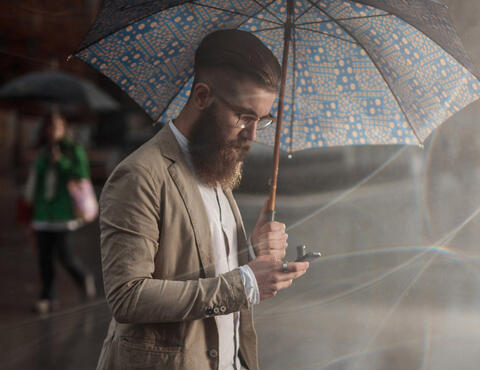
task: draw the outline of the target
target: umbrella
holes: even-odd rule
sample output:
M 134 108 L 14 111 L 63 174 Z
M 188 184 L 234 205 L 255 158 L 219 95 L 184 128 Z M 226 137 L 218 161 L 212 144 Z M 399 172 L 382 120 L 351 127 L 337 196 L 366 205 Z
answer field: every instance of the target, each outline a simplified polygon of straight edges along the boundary
M 35 101 L 54 104 L 62 106 L 72 106 L 81 105 L 92 111 L 105 111 L 118 109 L 119 105 L 114 99 L 88 81 L 73 75 L 67 73 L 56 71 L 42 71 L 27 74 L 11 80 L 5 84 L 0 89 L 0 99 L 4 99 L 10 101 Z
M 479 97 L 480 87 L 478 76 L 455 31 L 445 6 L 429 0 L 275 0 L 225 1 L 209 0 L 183 1 L 105 0 L 95 22 L 74 55 L 95 67 L 124 89 L 154 120 L 165 120 L 176 116 L 187 100 L 192 82 L 194 51 L 203 37 L 216 29 L 236 28 L 252 32 L 262 40 L 282 62 L 283 81 L 277 104 L 277 126 L 258 133 L 258 141 L 275 146 L 273 173 L 269 209 L 274 212 L 279 149 L 291 152 L 310 148 L 344 145 L 400 144 L 420 145 L 440 123 Z

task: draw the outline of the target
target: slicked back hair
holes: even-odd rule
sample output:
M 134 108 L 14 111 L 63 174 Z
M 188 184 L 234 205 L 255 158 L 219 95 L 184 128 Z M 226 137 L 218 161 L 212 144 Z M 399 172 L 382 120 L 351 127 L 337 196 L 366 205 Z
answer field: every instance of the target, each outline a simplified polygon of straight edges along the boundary
M 233 29 L 226 29 L 213 32 L 207 35 L 201 42 L 195 53 L 194 71 L 195 77 L 193 86 L 199 81 L 205 78 L 223 86 L 216 86 L 224 90 L 233 90 L 234 86 L 227 86 L 231 83 L 240 82 L 245 80 L 249 80 L 255 83 L 260 87 L 276 93 L 279 89 L 281 77 L 281 68 L 277 59 L 269 49 L 255 36 L 249 32 Z

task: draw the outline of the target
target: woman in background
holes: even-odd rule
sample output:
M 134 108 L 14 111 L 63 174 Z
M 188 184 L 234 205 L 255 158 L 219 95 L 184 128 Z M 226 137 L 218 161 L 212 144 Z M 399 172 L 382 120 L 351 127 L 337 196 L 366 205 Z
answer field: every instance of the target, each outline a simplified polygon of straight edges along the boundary
M 54 284 L 55 280 L 55 273 L 54 258 L 57 257 L 86 298 L 93 298 L 95 294 L 95 286 L 93 276 L 85 271 L 79 259 L 73 254 L 69 241 L 69 234 L 81 225 L 81 221 L 75 217 L 71 197 L 68 190 L 67 185 L 70 180 L 89 178 L 89 167 L 85 151 L 66 137 L 66 119 L 57 111 L 52 111 L 45 116 L 41 127 L 39 145 L 39 151 L 28 180 L 26 188 L 26 199 L 33 207 L 33 227 L 36 235 L 39 257 L 39 262 L 42 284 L 41 296 L 34 306 L 35 311 L 42 314 L 50 312 L 54 309 L 56 296 Z

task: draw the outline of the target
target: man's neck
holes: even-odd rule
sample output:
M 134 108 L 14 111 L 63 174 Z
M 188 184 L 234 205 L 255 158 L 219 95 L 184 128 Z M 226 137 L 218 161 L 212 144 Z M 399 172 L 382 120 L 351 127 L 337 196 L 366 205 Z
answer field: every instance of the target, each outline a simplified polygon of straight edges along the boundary
M 195 122 L 195 118 L 193 114 L 194 113 L 190 111 L 186 105 L 182 110 L 177 118 L 172 120 L 176 128 L 189 140 L 190 140 L 191 133 L 193 126 L 193 122 Z

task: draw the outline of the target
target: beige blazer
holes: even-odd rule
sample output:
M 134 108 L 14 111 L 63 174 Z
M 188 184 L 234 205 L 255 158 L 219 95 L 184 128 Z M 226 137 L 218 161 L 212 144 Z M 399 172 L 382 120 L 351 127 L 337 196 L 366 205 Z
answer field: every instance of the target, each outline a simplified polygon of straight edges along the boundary
M 194 177 L 184 159 L 177 142 L 169 127 L 165 126 L 159 133 L 120 163 L 105 184 L 100 200 L 101 254 L 106 297 L 113 316 L 99 359 L 98 369 L 183 369 L 188 370 L 217 369 L 219 344 L 215 315 L 240 311 L 240 358 L 250 370 L 258 370 L 257 342 L 253 324 L 251 308 L 238 269 L 216 277 L 212 244 L 207 214 Z M 240 214 L 231 192 L 226 193 L 237 222 L 239 265 L 248 263 L 247 243 Z

